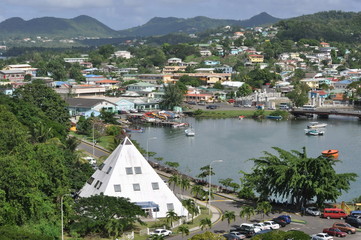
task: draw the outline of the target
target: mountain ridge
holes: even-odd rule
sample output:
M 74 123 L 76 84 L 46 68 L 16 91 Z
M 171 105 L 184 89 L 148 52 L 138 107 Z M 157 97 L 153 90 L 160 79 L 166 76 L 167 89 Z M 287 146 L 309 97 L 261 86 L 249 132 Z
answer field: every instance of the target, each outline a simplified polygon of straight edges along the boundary
M 68 19 L 64 18 L 48 17 L 42 17 L 25 20 L 19 17 L 10 18 L 0 22 L 0 39 L 8 38 L 18 38 L 42 36 L 60 38 L 93 37 L 103 38 L 118 37 L 141 37 L 156 36 L 174 33 L 195 33 L 222 26 L 231 25 L 246 27 L 267 24 L 271 24 L 277 22 L 282 19 L 275 18 L 268 14 L 263 12 L 247 20 L 215 19 L 203 16 L 197 16 L 192 18 L 162 17 L 154 17 L 144 24 L 139 26 L 122 30 L 115 30 L 102 23 L 96 19 L 86 15 L 80 15 L 76 17 Z

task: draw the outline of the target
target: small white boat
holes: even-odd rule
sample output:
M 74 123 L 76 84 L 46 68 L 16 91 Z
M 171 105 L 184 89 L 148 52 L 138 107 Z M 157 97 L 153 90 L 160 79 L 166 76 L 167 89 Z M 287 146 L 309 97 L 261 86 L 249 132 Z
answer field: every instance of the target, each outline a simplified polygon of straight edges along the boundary
M 185 130 L 185 132 L 186 136 L 195 136 L 195 132 L 193 128 L 189 128 Z
M 307 126 L 307 128 L 311 129 L 312 127 L 312 129 L 319 128 L 324 128 L 328 125 L 326 123 L 312 122 L 310 122 Z
M 187 123 L 176 123 L 171 126 L 174 128 L 181 128 L 189 126 L 189 124 Z
M 303 129 L 305 130 L 305 134 L 307 135 L 314 136 L 319 136 L 324 135 L 325 132 L 324 129 L 318 128 L 314 128 L 316 129 Z

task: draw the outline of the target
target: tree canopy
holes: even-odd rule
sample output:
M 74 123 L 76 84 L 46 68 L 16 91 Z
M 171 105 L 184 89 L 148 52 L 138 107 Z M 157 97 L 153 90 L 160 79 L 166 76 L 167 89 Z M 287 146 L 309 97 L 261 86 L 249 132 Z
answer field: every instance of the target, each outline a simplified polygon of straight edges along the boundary
M 321 156 L 315 158 L 311 158 L 307 156 L 305 147 L 301 152 L 295 150 L 287 151 L 276 147 L 272 147 L 278 154 L 278 156 L 264 151 L 265 156 L 259 158 L 249 159 L 255 163 L 252 173 L 245 173 L 243 178 L 244 184 L 254 187 L 255 191 L 259 193 L 261 199 L 266 199 L 270 196 L 279 197 L 285 199 L 291 199 L 292 203 L 299 207 L 306 204 L 311 201 L 315 201 L 319 206 L 323 205 L 325 201 L 334 201 L 345 191 L 349 190 L 351 182 L 356 180 L 357 175 L 354 173 L 336 173 L 333 167 L 337 161 Z

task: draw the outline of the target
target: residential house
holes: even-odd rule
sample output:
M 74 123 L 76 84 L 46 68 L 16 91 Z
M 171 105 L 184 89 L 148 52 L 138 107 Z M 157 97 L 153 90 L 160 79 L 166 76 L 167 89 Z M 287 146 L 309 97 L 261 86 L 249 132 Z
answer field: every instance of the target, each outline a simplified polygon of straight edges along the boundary
M 203 63 L 205 64 L 203 65 L 211 66 L 215 66 L 220 64 L 220 61 L 209 60 L 205 60 Z
M 87 62 L 88 60 L 88 58 L 86 57 L 80 57 L 78 58 L 64 58 L 63 60 L 68 63 L 80 63 Z
M 262 55 L 256 54 L 252 54 L 248 56 L 248 59 L 252 64 L 257 63 L 263 63 L 264 59 L 264 56 Z
M 17 71 L 21 70 L 25 71 L 25 75 L 31 75 L 32 77 L 36 77 L 37 71 L 38 70 L 37 68 L 33 68 L 31 65 L 27 64 L 17 64 L 13 65 L 9 65 L 5 66 L 3 70 L 13 70 Z
M 198 102 L 196 103 L 203 102 L 212 102 L 213 100 L 213 96 L 212 94 L 196 93 L 188 93 L 184 95 L 184 100 L 187 102 Z
M 101 75 L 97 75 L 91 74 L 89 75 L 85 75 L 86 83 L 91 84 L 95 84 L 96 81 L 104 80 L 108 79 L 107 78 Z
M 221 67 L 215 67 L 215 71 L 225 73 L 231 73 L 229 74 L 233 73 L 233 68 L 229 66 L 225 65 Z
M 116 148 L 94 173 L 79 192 L 80 198 L 85 198 L 101 194 L 108 196 L 128 198 L 132 202 L 141 207 L 147 213 L 149 218 L 166 218 L 168 211 L 174 211 L 177 216 L 188 217 L 188 211 L 183 206 L 181 202 L 162 179 L 156 172 L 145 158 L 133 144 L 127 136 L 122 143 Z
M 214 73 L 215 69 L 216 68 L 198 68 L 194 70 L 195 72 L 200 73 Z
M 170 65 L 180 65 L 182 63 L 182 59 L 178 58 L 171 58 L 167 60 L 167 63 Z
M 85 116 L 85 113 L 91 111 L 101 112 L 101 110 L 109 111 L 111 112 L 115 112 L 116 110 L 116 104 L 113 103 L 103 99 L 98 99 L 78 98 L 67 98 L 69 99 L 65 99 L 65 100 L 68 105 L 68 109 L 71 116 Z
M 127 86 L 127 91 L 142 92 L 142 91 L 147 92 L 151 92 L 157 90 L 157 86 L 156 85 L 144 82 L 139 82 L 137 83 L 131 84 Z
M 9 80 L 9 82 L 23 82 L 25 77 L 26 73 L 24 70 L 0 70 L 0 79 L 3 80 Z
M 163 70 L 162 71 L 163 74 L 170 74 L 174 72 L 185 72 L 185 71 L 187 67 L 185 66 L 164 66 Z
M 114 51 L 114 56 L 117 58 L 122 58 L 129 59 L 133 57 L 129 51 L 116 51 L 115 53 Z
M 203 56 L 212 56 L 212 54 L 210 50 L 200 50 L 200 55 Z
M 351 84 L 353 81 L 354 83 L 354 80 L 348 79 L 346 80 L 344 80 L 336 82 L 333 83 L 335 90 L 340 89 L 346 89 L 350 83 Z
M 106 88 L 107 89 L 114 89 L 118 88 L 119 81 L 107 79 L 102 80 L 93 82 L 98 86 L 102 86 Z
M 136 79 L 140 81 L 152 84 L 158 84 L 167 83 L 172 81 L 172 77 L 171 79 L 172 74 L 138 74 L 140 75 L 136 75 Z
M 320 43 L 321 47 L 327 48 L 330 47 L 330 44 L 325 42 L 322 42 Z
M 78 97 L 83 96 L 88 96 L 92 95 L 93 96 L 102 95 L 106 92 L 106 88 L 102 86 L 91 85 L 87 84 L 77 85 L 70 85 L 64 84 L 59 87 L 54 89 L 58 94 L 65 96 L 74 96 Z

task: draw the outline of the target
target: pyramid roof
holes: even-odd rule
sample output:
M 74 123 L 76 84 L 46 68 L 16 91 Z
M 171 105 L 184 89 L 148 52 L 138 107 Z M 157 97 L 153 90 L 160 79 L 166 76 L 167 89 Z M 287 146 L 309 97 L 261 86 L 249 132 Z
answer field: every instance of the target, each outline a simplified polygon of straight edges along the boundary
M 79 192 L 79 197 L 88 197 L 103 193 L 104 195 L 111 196 L 129 198 L 131 202 L 135 203 L 145 209 L 154 218 L 166 217 L 167 212 L 172 210 L 179 216 L 187 216 L 188 212 L 182 205 L 180 201 L 170 189 L 167 185 L 133 144 L 127 136 L 121 145 L 119 145 L 99 167 Z

